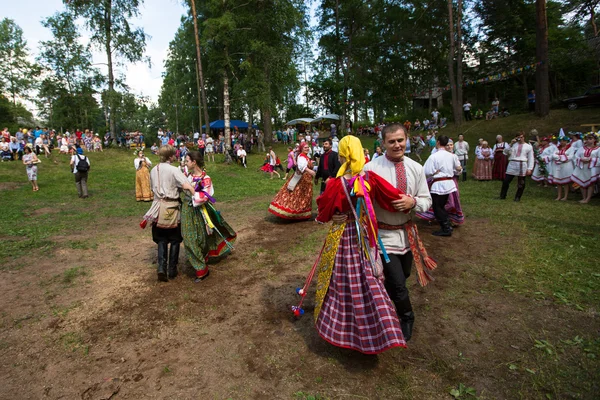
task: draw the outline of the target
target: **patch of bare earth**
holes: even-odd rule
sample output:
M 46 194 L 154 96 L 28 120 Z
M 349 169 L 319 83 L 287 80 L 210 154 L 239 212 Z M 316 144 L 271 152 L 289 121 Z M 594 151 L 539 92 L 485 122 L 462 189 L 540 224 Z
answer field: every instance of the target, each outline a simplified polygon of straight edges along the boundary
M 407 399 L 448 399 L 448 389 L 460 383 L 474 387 L 482 398 L 513 398 L 522 391 L 520 372 L 507 369 L 507 365 L 531 349 L 531 337 L 543 333 L 566 339 L 598 329 L 597 317 L 581 321 L 581 313 L 545 302 L 538 302 L 501 290 L 498 280 L 502 273 L 487 266 L 495 255 L 506 248 L 508 241 L 498 235 L 482 220 L 470 220 L 450 238 L 431 237 L 432 227 L 421 226 L 421 235 L 430 252 L 440 263 L 433 283 L 424 289 L 411 284 L 411 296 L 417 317 L 414 335 L 408 349 L 395 349 L 374 357 L 334 347 L 317 337 L 311 313 L 313 291 L 308 298 L 307 315 L 296 321 L 288 308 L 298 300 L 294 289 L 302 284 L 321 247 L 328 227 L 311 222 L 280 223 L 265 212 L 242 212 L 251 203 L 219 204 L 223 215 L 239 234 L 234 254 L 212 267 L 210 279 L 195 285 L 183 251 L 179 268 L 185 272 L 169 283 L 156 282 L 156 250 L 149 231 L 140 231 L 137 220 L 110 221 L 82 235 L 56 237 L 56 248 L 48 254 L 33 254 L 19 271 L 0 273 L 0 398 L 96 399 L 293 398 L 295 393 L 322 394 L 329 398 Z M 90 244 L 85 248 L 73 248 L 68 244 L 73 241 Z

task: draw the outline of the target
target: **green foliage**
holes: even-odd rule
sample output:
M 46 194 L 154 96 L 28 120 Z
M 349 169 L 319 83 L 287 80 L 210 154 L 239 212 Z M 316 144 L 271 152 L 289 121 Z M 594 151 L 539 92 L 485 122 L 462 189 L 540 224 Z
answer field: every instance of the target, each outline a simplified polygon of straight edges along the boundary
M 27 43 L 23 36 L 23 31 L 12 19 L 4 18 L 0 23 L 0 61 L 0 93 L 5 93 L 9 95 L 14 106 L 17 104 L 17 100 L 29 98 L 29 91 L 32 89 L 35 82 L 35 77 L 39 72 L 38 68 L 28 60 L 29 51 L 27 47 Z
M 49 126 L 62 127 L 72 130 L 79 127 L 95 128 L 94 123 L 95 117 L 101 114 L 99 105 L 93 96 L 96 92 L 95 88 L 99 85 L 102 79 L 96 69 L 92 67 L 92 57 L 88 46 L 83 46 L 79 41 L 80 36 L 72 13 L 66 12 L 57 13 L 43 21 L 42 25 L 50 30 L 53 35 L 53 40 L 40 42 L 40 53 L 37 59 L 40 64 L 45 66 L 46 72 L 45 77 L 41 83 L 37 102 L 42 116 L 47 118 Z

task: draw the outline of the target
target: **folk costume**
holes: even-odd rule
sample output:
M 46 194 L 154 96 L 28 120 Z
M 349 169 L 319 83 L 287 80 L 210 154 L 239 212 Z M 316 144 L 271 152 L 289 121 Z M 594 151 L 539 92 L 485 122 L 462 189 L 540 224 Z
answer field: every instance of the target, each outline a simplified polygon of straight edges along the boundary
M 556 149 L 551 158 L 553 163 L 551 175 L 548 177 L 550 182 L 555 185 L 566 185 L 570 184 L 574 168 L 573 163 L 575 156 L 575 148 L 568 145 L 563 145 Z
M 172 278 L 176 277 L 179 256 L 180 244 L 183 240 L 180 223 L 180 208 L 181 202 L 179 192 L 187 179 L 180 169 L 165 162 L 159 164 L 150 171 L 151 186 L 154 196 L 154 200 L 149 210 L 145 215 L 140 227 L 144 229 L 149 221 L 152 225 L 152 234 L 153 240 L 158 246 L 158 280 L 167 281 L 167 264 L 168 266 L 168 276 Z
M 508 189 L 513 179 L 517 177 L 518 181 L 518 185 L 515 197 L 515 201 L 519 201 L 524 191 L 525 185 L 525 178 L 527 174 L 527 171 L 532 171 L 534 166 L 534 160 L 533 149 L 531 144 L 516 142 L 511 146 L 504 148 L 504 154 L 508 156 L 509 161 L 507 166 L 506 175 L 501 188 L 500 199 L 505 199 L 507 195 Z
M 578 149 L 574 158 L 575 166 L 570 180 L 583 188 L 588 188 L 595 184 L 599 178 L 596 167 L 600 166 L 599 154 L 600 156 L 600 147 L 594 145 L 594 147 L 589 147 L 585 146 Z
M 300 153 L 297 158 L 297 167 L 295 173 L 286 181 L 270 204 L 269 208 L 269 212 L 280 218 L 292 220 L 306 220 L 311 218 L 312 214 L 313 183 L 311 175 L 307 171 L 308 169 L 312 170 L 313 164 L 306 154 Z
M 141 158 L 137 157 L 134 161 L 134 166 L 136 170 L 136 179 L 135 183 L 136 189 L 136 201 L 153 201 L 153 194 L 150 185 L 150 169 L 152 165 L 151 161 L 147 157 Z
M 503 141 L 495 144 L 492 150 L 493 155 L 493 159 L 492 180 L 504 180 L 508 163 L 508 157 L 504 153 L 504 149 L 508 147 L 508 143 Z
M 477 160 L 473 171 L 473 178 L 476 180 L 483 181 L 492 180 L 494 153 L 489 147 L 484 148 L 479 146 L 476 152 L 476 156 Z
M 459 161 L 462 168 L 462 173 L 463 181 L 467 181 L 467 174 L 466 170 L 468 159 L 468 155 L 470 148 L 467 142 L 463 140 L 460 140 L 454 143 L 454 153 L 458 158 Z M 432 147 L 435 147 L 435 138 L 433 138 L 433 142 Z
M 534 146 L 534 169 L 531 177 L 534 181 L 539 183 L 544 182 L 548 179 L 549 173 L 549 166 L 551 163 L 550 159 L 555 150 L 555 147 L 547 142 L 547 144 L 540 146 Z
M 398 191 L 374 173 L 363 174 L 364 159 L 360 140 L 353 136 L 346 136 L 339 143 L 340 155 L 348 160 L 342 165 L 337 177 L 329 180 L 325 191 L 317 200 L 319 210 L 317 221 L 323 223 L 329 222 L 335 214 L 341 213 L 349 216 L 345 223 L 332 225 L 320 255 L 311 272 L 304 287 L 297 291 L 303 298 L 315 272 L 318 277 L 315 308 L 316 329 L 321 337 L 335 346 L 352 349 L 367 354 L 377 354 L 394 347 L 407 347 L 397 314 L 380 278 L 382 273 L 380 257 L 377 251 L 378 230 L 373 207 L 375 200 L 394 211 L 389 200 L 400 197 Z M 301 314 L 301 301 L 299 306 L 293 308 L 296 315 Z
M 386 290 L 396 308 L 397 313 L 401 321 L 401 326 L 406 340 L 410 339 L 415 318 L 406 283 L 411 273 L 413 259 L 417 272 L 417 279 L 421 286 L 427 285 L 432 279 L 427 270 L 432 270 L 436 268 L 436 262 L 429 257 L 419 237 L 418 230 L 412 219 L 412 212 L 400 212 L 382 207 L 380 203 L 388 203 L 402 196 L 412 197 L 415 201 L 414 211 L 423 212 L 431 207 L 432 202 L 423 168 L 420 164 L 405 156 L 400 159 L 395 159 L 385 155 L 374 160 L 367 164 L 364 169 L 369 175 L 372 171 L 398 190 L 399 195 L 391 199 L 374 202 L 373 206 L 377 220 L 382 246 L 378 249 L 382 255 Z M 384 249 L 388 257 L 383 256 Z
M 437 236 L 451 236 L 453 229 L 446 209 L 446 205 L 451 194 L 457 191 L 457 186 L 454 179 L 454 175 L 460 168 L 460 160 L 453 154 L 447 151 L 444 147 L 440 147 L 437 152 L 429 157 L 425 163 L 424 168 L 425 175 L 433 181 L 430 190 L 435 217 L 442 230 L 432 233 Z
M 193 197 L 186 193 L 182 209 L 181 221 L 183 240 L 188 260 L 196 272 L 196 277 L 199 281 L 209 274 L 207 263 L 221 259 L 230 254 L 236 239 L 236 233 L 223 218 L 220 212 L 215 209 L 213 205 L 216 201 L 214 197 L 214 189 L 211 178 L 204 171 L 198 176 L 190 174 L 188 180 L 195 190 Z

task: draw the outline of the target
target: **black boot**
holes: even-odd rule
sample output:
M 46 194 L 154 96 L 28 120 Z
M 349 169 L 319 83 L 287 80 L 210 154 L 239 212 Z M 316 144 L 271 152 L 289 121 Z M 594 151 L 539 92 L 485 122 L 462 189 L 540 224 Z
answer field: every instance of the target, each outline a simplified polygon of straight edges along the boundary
M 178 274 L 177 266 L 179 257 L 180 243 L 173 243 L 171 245 L 169 257 L 168 276 L 169 279 L 174 279 Z
M 158 280 L 166 282 L 168 281 L 167 274 L 166 269 L 167 271 L 167 259 L 168 243 L 164 242 L 158 242 L 158 268 L 157 270 Z
M 447 221 L 442 221 L 444 222 L 440 222 L 440 224 L 441 230 L 431 233 L 435 236 L 441 236 L 448 237 L 452 235 L 452 229 L 453 231 L 451 224 Z
M 412 335 L 413 328 L 414 322 L 414 311 L 410 311 L 405 313 L 401 316 L 400 326 L 401 324 L 401 330 L 402 330 L 405 341 L 407 342 L 411 339 Z

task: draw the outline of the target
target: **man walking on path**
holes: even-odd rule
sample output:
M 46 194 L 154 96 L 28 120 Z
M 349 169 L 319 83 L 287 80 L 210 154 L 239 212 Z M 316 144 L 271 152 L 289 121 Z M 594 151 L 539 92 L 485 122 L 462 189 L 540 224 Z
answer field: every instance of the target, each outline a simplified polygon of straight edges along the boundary
M 76 153 L 71 156 L 70 165 L 73 171 L 74 176 L 79 198 L 87 198 L 88 196 L 87 182 L 89 169 L 90 169 L 90 162 L 87 156 Z M 79 145 L 76 146 L 79 148 Z

